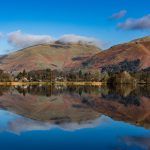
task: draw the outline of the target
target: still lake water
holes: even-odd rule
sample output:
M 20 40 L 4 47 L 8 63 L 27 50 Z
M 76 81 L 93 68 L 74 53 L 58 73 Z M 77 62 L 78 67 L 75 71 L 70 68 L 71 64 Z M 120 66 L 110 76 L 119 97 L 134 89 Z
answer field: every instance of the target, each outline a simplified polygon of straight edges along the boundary
M 150 87 L 146 86 L 136 87 L 127 86 L 111 87 L 83 87 L 44 86 L 39 85 L 35 86 L 22 86 L 10 87 L 0 86 L 0 150 L 64 150 L 107 150 L 150 150 Z

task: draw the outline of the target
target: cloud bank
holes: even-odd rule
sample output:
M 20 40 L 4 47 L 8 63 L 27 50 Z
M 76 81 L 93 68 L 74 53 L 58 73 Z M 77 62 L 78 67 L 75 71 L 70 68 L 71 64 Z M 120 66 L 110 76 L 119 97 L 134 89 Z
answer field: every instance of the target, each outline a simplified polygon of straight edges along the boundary
M 47 35 L 38 35 L 26 34 L 22 32 L 19 29 L 18 31 L 12 32 L 8 34 L 8 43 L 13 46 L 17 48 L 23 48 L 39 44 L 52 43 L 54 40 L 51 36 Z
M 110 18 L 113 19 L 117 19 L 115 20 L 123 18 L 127 13 L 127 11 L 126 10 L 122 10 L 118 12 L 113 14 Z
M 10 45 L 14 47 L 14 49 L 19 49 L 24 48 L 35 45 L 42 44 L 50 44 L 56 42 L 56 41 L 59 42 L 66 44 L 71 43 L 79 43 L 91 45 L 94 45 L 98 47 L 102 47 L 103 46 L 103 42 L 94 38 L 90 37 L 83 36 L 72 34 L 70 34 L 64 35 L 56 39 L 49 35 L 36 35 L 23 33 L 21 30 L 17 30 L 19 31 L 12 32 L 7 34 L 7 40 L 9 44 Z
M 96 39 L 95 38 L 82 36 L 73 34 L 66 34 L 68 35 L 64 35 L 58 39 L 59 42 L 66 43 L 79 43 L 93 45 L 99 46 L 103 43 L 101 42 Z
M 3 35 L 2 31 L 1 33 L 0 31 L 0 39 L 2 39 Z
M 139 30 L 150 29 L 150 14 L 147 14 L 149 15 L 136 19 L 127 19 L 125 22 L 121 23 L 118 24 L 118 28 L 124 29 L 127 30 Z

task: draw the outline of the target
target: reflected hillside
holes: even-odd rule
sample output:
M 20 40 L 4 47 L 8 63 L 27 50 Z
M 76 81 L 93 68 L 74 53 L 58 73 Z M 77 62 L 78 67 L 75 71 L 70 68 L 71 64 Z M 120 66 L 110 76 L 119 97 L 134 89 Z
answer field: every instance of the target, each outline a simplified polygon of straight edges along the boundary
M 88 105 L 92 106 L 94 110 L 111 117 L 114 119 L 127 122 L 148 128 L 150 128 L 150 109 L 149 111 L 150 105 L 150 88 L 147 86 L 131 87 L 127 86 L 123 85 L 125 86 L 117 86 L 116 88 L 112 87 L 104 87 L 100 97 L 93 97 L 93 100 L 90 102 L 88 102 Z
M 7 92 L 3 91 L 3 95 L 0 98 L 0 106 L 1 108 L 15 113 L 34 120 L 47 122 L 51 122 L 57 124 L 65 123 L 76 122 L 80 123 L 89 120 L 95 120 L 98 116 L 99 118 L 99 113 L 95 111 L 90 107 L 85 104 L 82 104 L 80 99 L 80 95 L 78 94 L 74 94 L 69 92 L 65 92 L 65 88 L 63 93 L 63 91 L 59 87 L 59 89 L 53 87 L 47 86 L 31 86 L 27 87 L 23 86 L 21 87 L 9 87 L 9 89 Z
M 29 119 L 36 121 L 59 125 L 60 126 L 65 123 L 65 124 L 76 123 L 80 125 L 93 120 L 97 120 L 102 114 L 106 115 L 114 119 L 127 122 L 148 128 L 150 128 L 150 87 L 146 86 L 135 87 L 122 85 L 114 87 L 105 87 L 83 86 L 70 86 L 66 87 L 62 86 L 49 86 L 35 85 L 33 86 L 18 86 L 14 87 L 8 86 L 7 87 L 1 86 L 0 89 L 0 108 L 4 110 L 10 111 Z

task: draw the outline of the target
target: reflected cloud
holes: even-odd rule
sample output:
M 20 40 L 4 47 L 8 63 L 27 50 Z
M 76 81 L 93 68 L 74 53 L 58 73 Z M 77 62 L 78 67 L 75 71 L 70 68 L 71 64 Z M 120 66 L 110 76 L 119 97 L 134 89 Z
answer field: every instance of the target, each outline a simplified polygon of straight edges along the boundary
M 123 142 L 129 146 L 136 145 L 139 147 L 140 147 L 145 150 L 149 150 L 150 148 L 150 137 L 124 137 L 122 140 Z
M 79 122 L 74 122 L 66 123 L 64 122 L 59 124 L 52 122 L 43 122 L 34 120 L 27 118 L 21 116 L 7 111 L 1 110 L 0 111 L 0 118 L 1 116 L 3 117 L 2 120 L 4 121 L 0 122 L 0 132 L 10 132 L 15 134 L 19 134 L 23 132 L 33 131 L 36 130 L 41 130 L 39 131 L 46 130 L 50 130 L 56 128 L 63 129 L 61 130 L 73 131 L 88 128 L 94 128 L 99 125 L 103 123 L 110 123 L 110 121 L 108 117 L 102 116 L 94 120 L 89 120 L 78 123 Z

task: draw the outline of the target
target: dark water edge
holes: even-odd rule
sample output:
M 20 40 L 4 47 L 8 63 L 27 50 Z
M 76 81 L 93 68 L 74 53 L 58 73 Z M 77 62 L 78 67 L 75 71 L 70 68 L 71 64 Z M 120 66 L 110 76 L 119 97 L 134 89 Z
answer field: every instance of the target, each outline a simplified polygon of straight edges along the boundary
M 100 149 L 111 150 L 149 150 L 150 148 L 150 87 L 145 85 L 139 86 L 119 85 L 114 87 L 108 86 L 101 87 L 87 86 L 53 86 L 31 85 L 29 86 L 0 86 L 0 144 L 2 150 L 15 149 L 15 150 L 26 149 L 49 149 L 56 150 L 63 149 L 68 150 L 73 149 L 79 149 L 96 150 Z

